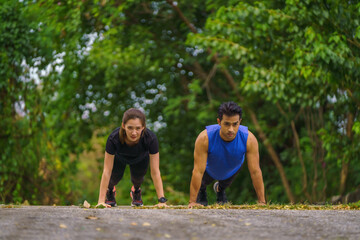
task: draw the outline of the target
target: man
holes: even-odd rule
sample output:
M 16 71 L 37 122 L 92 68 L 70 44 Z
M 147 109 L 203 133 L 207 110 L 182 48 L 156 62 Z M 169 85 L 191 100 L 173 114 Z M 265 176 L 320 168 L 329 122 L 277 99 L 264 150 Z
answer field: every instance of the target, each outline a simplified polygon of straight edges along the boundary
M 206 187 L 215 180 L 217 180 L 213 186 L 217 196 L 217 203 L 222 204 L 227 202 L 225 190 L 233 181 L 240 170 L 245 158 L 245 153 L 248 163 L 248 167 L 257 196 L 259 204 L 265 204 L 264 187 L 262 173 L 259 164 L 259 159 L 258 142 L 254 135 L 249 131 L 247 127 L 240 125 L 242 118 L 242 110 L 235 102 L 225 102 L 219 108 L 217 122 L 219 124 L 207 126 L 205 130 L 200 133 L 195 142 L 194 159 L 194 166 L 190 188 L 190 195 L 189 208 L 201 205 L 208 206 Z

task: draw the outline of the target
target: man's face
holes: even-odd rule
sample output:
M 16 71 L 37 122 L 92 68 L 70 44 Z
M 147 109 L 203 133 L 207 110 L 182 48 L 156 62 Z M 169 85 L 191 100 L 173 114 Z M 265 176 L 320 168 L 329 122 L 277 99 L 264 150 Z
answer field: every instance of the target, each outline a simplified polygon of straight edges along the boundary
M 122 126 L 125 130 L 126 134 L 126 140 L 131 143 L 135 143 L 138 142 L 141 136 L 141 132 L 144 130 L 144 126 L 142 124 L 140 119 L 136 118 L 137 119 L 130 119 L 125 123 L 127 124 L 122 124 Z
M 220 126 L 221 126 L 220 130 L 220 134 L 221 138 L 225 141 L 231 141 L 235 138 L 239 128 L 241 120 L 239 115 L 230 116 L 224 115 L 221 121 L 220 120 L 218 117 L 217 121 Z

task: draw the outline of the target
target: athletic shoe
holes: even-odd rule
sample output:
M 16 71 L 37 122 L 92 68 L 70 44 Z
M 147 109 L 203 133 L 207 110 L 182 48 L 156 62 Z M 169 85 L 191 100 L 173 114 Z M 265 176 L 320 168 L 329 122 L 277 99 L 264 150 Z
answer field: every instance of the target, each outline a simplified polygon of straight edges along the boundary
M 198 194 L 196 202 L 204 206 L 207 206 L 208 205 L 207 194 L 206 190 L 207 189 L 203 190 L 200 189 Z
M 141 196 L 141 189 L 135 190 L 134 186 L 132 186 L 130 193 L 130 195 L 132 199 L 131 207 L 132 206 L 143 206 L 143 202 Z
M 105 203 L 112 206 L 113 207 L 117 206 L 116 205 L 116 200 L 115 198 L 116 194 L 116 190 L 114 185 L 113 190 L 108 189 L 106 194 L 106 198 Z
M 223 191 L 218 192 L 218 187 L 219 183 L 218 181 L 214 183 L 213 188 L 217 196 L 217 203 L 221 205 L 222 205 L 228 202 L 226 195 L 225 190 L 221 190 Z

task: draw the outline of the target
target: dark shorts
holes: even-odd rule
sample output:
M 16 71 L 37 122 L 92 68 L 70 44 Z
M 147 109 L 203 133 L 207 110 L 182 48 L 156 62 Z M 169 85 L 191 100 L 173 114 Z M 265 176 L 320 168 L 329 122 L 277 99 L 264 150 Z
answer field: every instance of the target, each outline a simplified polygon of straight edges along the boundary
M 129 165 L 130 168 L 131 180 L 134 185 L 135 188 L 141 187 L 140 186 L 144 180 L 144 176 L 146 175 L 149 165 L 149 157 L 148 157 L 141 161 L 134 164 L 127 164 L 123 162 L 120 158 L 115 155 L 113 168 L 112 171 L 111 177 L 109 183 L 109 189 L 112 189 L 122 178 L 125 171 L 126 165 Z

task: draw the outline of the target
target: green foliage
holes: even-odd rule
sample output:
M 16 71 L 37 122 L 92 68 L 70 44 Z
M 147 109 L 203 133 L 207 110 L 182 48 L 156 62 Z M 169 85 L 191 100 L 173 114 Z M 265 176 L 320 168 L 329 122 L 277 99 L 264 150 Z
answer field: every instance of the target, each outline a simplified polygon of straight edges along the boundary
M 243 123 L 259 138 L 261 166 L 265 182 L 267 199 L 277 202 L 287 202 L 279 172 L 255 128 L 260 127 L 278 156 L 298 202 L 323 201 L 334 195 L 352 190 L 360 185 L 359 168 L 360 44 L 360 4 L 353 1 L 255 1 L 192 0 L 178 1 L 176 8 L 165 1 L 40 1 L 2 1 L 0 8 L 0 116 L 0 146 L 3 151 L 0 161 L 0 201 L 67 204 L 97 200 L 105 140 L 112 129 L 120 125 L 122 113 L 129 107 L 143 108 L 147 116 L 147 125 L 156 132 L 160 143 L 160 162 L 166 196 L 175 204 L 186 204 L 193 165 L 193 150 L 196 137 L 207 125 L 216 123 L 217 109 L 221 102 L 231 100 L 239 103 L 244 109 Z M 256 201 L 256 196 L 247 169 L 245 167 L 229 190 L 229 198 L 236 204 Z M 131 184 L 127 172 L 119 187 L 119 203 L 128 204 L 127 196 Z M 152 204 L 157 203 L 150 176 L 146 176 L 144 186 L 144 200 Z M 347 181 L 340 187 L 341 171 L 348 165 Z M 96 156 L 84 157 L 84 150 L 97 152 Z M 259 126 L 251 119 L 249 109 L 255 113 Z M 89 140 L 94 136 L 98 137 L 98 148 Z

